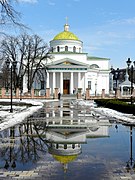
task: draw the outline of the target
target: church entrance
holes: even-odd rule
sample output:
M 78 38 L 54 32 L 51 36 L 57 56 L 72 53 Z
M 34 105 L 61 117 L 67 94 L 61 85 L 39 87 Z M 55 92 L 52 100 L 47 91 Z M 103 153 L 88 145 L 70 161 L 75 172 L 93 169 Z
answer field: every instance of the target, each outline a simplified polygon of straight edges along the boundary
M 70 92 L 70 80 L 63 80 L 63 94 L 69 94 Z

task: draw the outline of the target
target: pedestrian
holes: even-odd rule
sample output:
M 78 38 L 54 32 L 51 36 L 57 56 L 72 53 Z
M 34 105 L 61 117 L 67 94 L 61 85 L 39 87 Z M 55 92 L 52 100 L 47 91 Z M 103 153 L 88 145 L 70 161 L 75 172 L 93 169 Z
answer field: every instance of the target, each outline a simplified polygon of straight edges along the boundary
M 61 93 L 59 91 L 58 96 L 59 101 L 61 97 Z

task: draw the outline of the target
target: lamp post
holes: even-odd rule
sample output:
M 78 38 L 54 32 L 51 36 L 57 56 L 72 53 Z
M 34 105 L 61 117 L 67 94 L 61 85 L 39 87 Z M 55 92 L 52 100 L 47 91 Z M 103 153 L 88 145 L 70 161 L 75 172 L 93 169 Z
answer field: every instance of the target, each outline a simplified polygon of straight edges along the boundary
M 130 75 L 131 83 L 131 106 L 133 103 L 133 96 L 132 98 L 133 94 L 133 88 L 134 90 L 133 84 L 133 80 L 134 80 L 133 76 L 134 74 L 135 60 L 133 63 L 134 65 L 131 65 L 132 62 L 129 57 L 127 61 L 126 61 L 128 68 L 128 70 L 130 70 L 131 77 Z
M 117 94 L 118 83 L 119 75 L 119 68 L 116 69 L 116 70 L 113 68 L 111 68 L 111 72 L 113 75 L 113 80 L 117 81 L 116 82 L 115 89 L 114 88 L 115 92 L 115 98 Z
M 117 68 L 114 73 L 114 75 L 116 82 L 116 91 L 118 87 L 119 72 L 119 68 Z
M 23 88 L 23 81 L 24 71 L 24 67 L 23 69 L 24 63 L 23 66 L 22 65 L 19 78 L 19 82 L 20 96 L 20 100 L 22 100 L 22 96 Z
M 132 132 L 132 127 L 133 125 L 132 124 L 130 125 L 127 124 L 127 126 L 130 126 L 130 158 L 128 162 L 127 163 L 126 167 L 127 171 L 130 171 L 131 169 L 135 169 L 135 160 L 133 158 L 133 141 L 132 137 L 133 139 L 132 135 L 133 137 Z
M 13 84 L 12 86 L 13 82 L 12 83 L 13 79 L 13 73 L 12 75 L 13 68 L 15 70 L 17 63 L 16 61 L 10 62 L 9 58 L 8 60 L 7 58 L 6 63 L 8 70 L 10 67 L 10 71 L 11 75 L 10 73 L 11 78 L 10 89 L 10 100 L 11 100 L 10 104 L 11 108 L 10 106 L 10 112 L 13 113 L 13 108 L 12 106 L 13 102 L 12 104 L 13 95 L 13 91 L 12 93 L 13 89 Z M 11 63 L 11 67 L 10 65 Z
M 97 94 L 97 82 L 95 82 L 95 98 Z
M 12 127 L 10 129 L 10 139 L 9 144 L 10 142 L 9 151 L 7 151 L 8 155 L 7 153 L 7 158 L 5 159 L 5 163 L 4 168 L 6 169 L 10 169 L 11 168 L 12 169 L 16 168 L 16 163 L 15 158 L 16 160 L 15 147 L 14 143 L 15 141 L 14 142 L 15 134 L 15 129 L 16 128 Z

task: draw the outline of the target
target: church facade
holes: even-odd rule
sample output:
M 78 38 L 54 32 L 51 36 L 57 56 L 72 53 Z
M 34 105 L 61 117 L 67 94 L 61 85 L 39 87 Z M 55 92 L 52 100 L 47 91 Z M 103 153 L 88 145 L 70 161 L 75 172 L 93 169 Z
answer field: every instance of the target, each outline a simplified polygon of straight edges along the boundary
M 52 93 L 53 95 L 55 87 L 56 88 L 58 88 L 60 93 L 63 94 L 72 94 L 77 93 L 78 89 L 80 89 L 83 95 L 84 94 L 85 94 L 86 89 L 89 88 L 90 90 L 90 94 L 92 95 L 96 95 L 100 94 L 101 95 L 103 89 L 104 89 L 106 94 L 109 94 L 109 71 L 110 73 L 109 66 L 109 58 L 105 58 L 95 57 L 88 56 L 88 53 L 84 52 L 83 51 L 83 42 L 73 33 L 69 31 L 69 25 L 65 23 L 64 27 L 64 31 L 56 35 L 50 42 L 50 48 L 51 50 L 50 55 L 54 58 L 48 60 L 46 66 L 47 67 L 46 88 L 50 88 L 51 95 Z

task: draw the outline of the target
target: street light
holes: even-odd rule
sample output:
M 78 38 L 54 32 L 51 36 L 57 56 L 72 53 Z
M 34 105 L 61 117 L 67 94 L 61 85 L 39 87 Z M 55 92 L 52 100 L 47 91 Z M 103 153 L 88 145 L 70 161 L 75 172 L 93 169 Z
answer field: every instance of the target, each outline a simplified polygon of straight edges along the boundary
M 97 94 L 97 82 L 95 82 L 95 98 Z
M 15 70 L 15 69 L 17 65 L 17 61 L 10 62 L 9 58 L 8 60 L 7 58 L 6 63 L 8 70 L 10 67 L 11 78 L 10 91 L 10 97 L 11 101 L 10 106 L 11 104 L 10 112 L 12 113 L 13 112 L 12 103 L 13 105 L 12 101 L 13 97 L 12 95 L 13 91 L 12 93 L 13 89 L 12 82 L 13 80 L 12 71 Z M 11 63 L 11 67 L 10 65 Z
M 111 68 L 111 73 L 113 74 L 114 78 L 112 78 L 116 81 L 115 90 L 114 88 L 115 92 L 115 97 L 116 97 L 118 86 L 119 74 L 120 76 L 119 68 L 116 69 L 116 70 L 113 68 Z
M 131 77 L 130 75 L 131 83 L 131 104 L 133 104 L 133 96 L 132 98 L 133 94 L 133 91 L 134 87 L 133 86 L 133 82 L 134 78 L 133 77 L 134 70 L 135 64 L 135 60 L 133 63 L 134 65 L 131 65 L 132 62 L 129 57 L 127 61 L 126 61 L 129 71 L 130 69 Z
M 114 75 L 116 82 L 116 91 L 118 87 L 119 72 L 119 68 L 117 68 L 114 73 Z
M 15 146 L 14 141 L 15 143 L 14 139 L 15 141 L 15 128 L 13 127 L 11 127 L 9 133 L 10 131 L 10 143 L 9 141 L 10 144 L 7 151 L 7 158 L 5 159 L 5 163 L 4 168 L 7 169 L 12 168 L 12 169 L 16 168 L 16 162 L 15 159 L 16 161 Z M 6 157 L 6 154 L 5 155 Z
M 133 141 L 132 137 L 133 139 L 132 134 L 132 126 L 135 126 L 131 124 L 131 125 L 126 124 L 124 125 L 130 126 L 130 158 L 128 162 L 127 163 L 126 167 L 127 171 L 130 171 L 131 169 L 135 169 L 135 160 L 133 158 Z
M 19 82 L 20 96 L 20 100 L 22 100 L 22 96 L 23 88 L 23 81 L 24 71 L 24 67 L 23 69 L 24 63 L 23 66 L 22 65 L 19 77 Z

